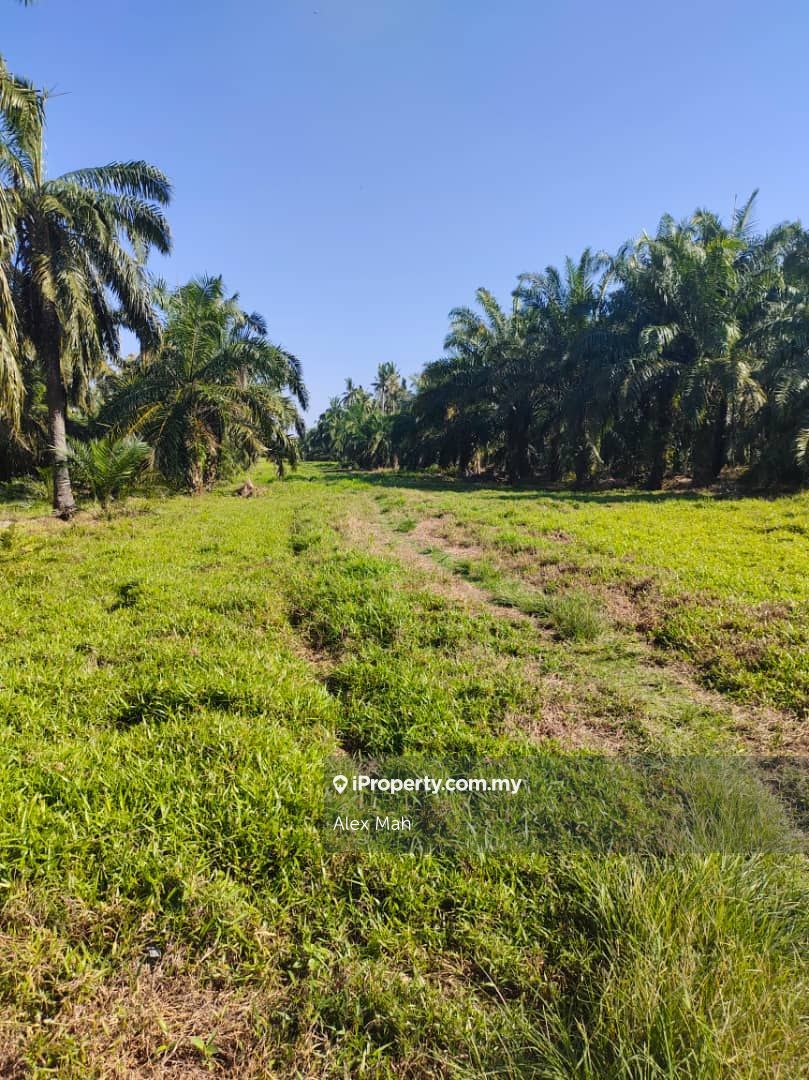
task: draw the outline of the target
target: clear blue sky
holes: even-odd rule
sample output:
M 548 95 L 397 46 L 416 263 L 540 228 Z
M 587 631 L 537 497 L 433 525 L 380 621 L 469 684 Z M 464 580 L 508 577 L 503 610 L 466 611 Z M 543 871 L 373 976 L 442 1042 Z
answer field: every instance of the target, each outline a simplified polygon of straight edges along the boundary
M 440 354 L 449 308 L 470 301 L 481 283 L 505 300 L 519 272 L 539 269 L 587 246 L 612 249 L 669 211 L 679 217 L 704 204 L 725 213 L 756 186 L 761 188 L 757 219 L 764 225 L 805 214 L 809 186 L 809 63 L 809 5 L 803 0 L 763 4 L 742 0 L 616 0 L 612 3 L 523 0 L 127 0 L 42 0 L 28 9 L 0 0 L 0 50 L 12 69 L 59 93 L 49 104 L 48 153 L 50 171 L 141 156 L 161 166 L 174 182 L 174 255 L 154 267 L 174 284 L 200 272 L 221 273 L 247 306 L 267 315 L 274 338 L 302 357 L 315 417 L 348 376 L 367 383 L 379 362 L 393 360 L 408 376 Z

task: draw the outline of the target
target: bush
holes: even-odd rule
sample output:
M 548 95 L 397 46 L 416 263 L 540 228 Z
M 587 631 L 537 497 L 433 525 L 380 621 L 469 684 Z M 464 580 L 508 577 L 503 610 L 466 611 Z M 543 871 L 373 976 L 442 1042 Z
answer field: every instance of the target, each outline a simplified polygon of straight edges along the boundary
M 76 480 L 105 508 L 112 498 L 118 499 L 129 490 L 145 470 L 151 456 L 151 448 L 143 441 L 133 436 L 115 439 L 112 435 L 84 442 L 71 441 L 70 450 L 71 467 Z

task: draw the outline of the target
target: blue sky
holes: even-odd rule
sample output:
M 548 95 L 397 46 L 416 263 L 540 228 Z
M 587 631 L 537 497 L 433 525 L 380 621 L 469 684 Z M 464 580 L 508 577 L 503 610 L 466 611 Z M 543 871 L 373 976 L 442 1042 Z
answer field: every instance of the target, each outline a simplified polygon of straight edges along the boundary
M 145 158 L 161 166 L 173 180 L 174 255 L 153 265 L 173 284 L 200 272 L 221 273 L 247 306 L 267 315 L 274 338 L 301 356 L 312 396 L 312 419 L 348 376 L 369 383 L 378 362 L 393 360 L 408 376 L 440 354 L 450 307 L 469 302 L 481 283 L 506 300 L 518 272 L 541 269 L 589 246 L 608 249 L 656 223 L 663 210 L 681 216 L 702 204 L 726 213 L 755 187 L 761 187 L 757 218 L 764 225 L 808 214 L 809 5 L 803 0 L 757 4 L 743 0 L 575 2 L 444 0 L 42 0 L 28 10 L 0 0 L 0 50 L 12 69 L 55 91 L 49 109 L 48 160 L 51 173 L 114 159 Z

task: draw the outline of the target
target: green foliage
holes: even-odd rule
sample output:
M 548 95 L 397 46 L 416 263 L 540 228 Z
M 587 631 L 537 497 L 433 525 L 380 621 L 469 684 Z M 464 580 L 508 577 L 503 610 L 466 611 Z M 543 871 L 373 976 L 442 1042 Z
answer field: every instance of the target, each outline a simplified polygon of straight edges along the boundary
M 24 413 L 32 410 L 41 387 L 47 387 L 48 444 L 54 467 L 54 506 L 64 517 L 73 513 L 74 503 L 70 481 L 66 435 L 68 403 L 88 406 L 92 381 L 103 372 L 107 358 L 117 354 L 121 325 L 134 330 L 145 345 L 153 345 L 160 331 L 151 303 L 144 262 L 151 247 L 166 254 L 170 249 L 170 234 L 162 209 L 170 199 L 170 183 L 157 168 L 139 160 L 77 170 L 52 180 L 45 177 L 42 117 L 37 125 L 30 119 L 10 127 L 9 147 L 18 152 L 9 169 L 9 156 L 1 155 L 6 167 L 0 181 L 5 182 L 0 201 L 11 208 L 9 231 L 2 236 L 12 269 L 9 278 Z M 12 105 L 12 114 L 19 117 L 19 109 Z
M 354 385 L 351 379 L 346 379 L 346 390 L 341 398 L 333 398 L 314 429 L 307 433 L 305 449 L 309 458 L 336 459 L 348 465 L 368 468 L 397 466 L 397 447 L 400 441 L 410 398 L 405 381 L 392 364 L 381 364 L 374 385 L 375 395 L 369 394 L 363 387 Z
M 715 214 L 701 209 L 679 224 L 665 214 L 654 236 L 645 234 L 613 256 L 586 250 L 578 260 L 520 277 L 507 310 L 483 287 L 475 294 L 480 312 L 462 306 L 451 311 L 444 357 L 425 366 L 410 397 L 379 391 L 386 384 L 381 367 L 375 398 L 349 381 L 346 395 L 332 401 L 308 439 L 309 453 L 359 467 L 397 466 L 454 469 L 464 476 L 490 472 L 516 483 L 540 475 L 553 481 L 572 480 L 582 489 L 610 476 L 658 490 L 670 474 L 689 474 L 698 484 L 712 484 L 727 466 L 745 469 L 761 484 L 799 484 L 809 477 L 809 327 L 807 303 L 809 240 L 799 223 L 786 224 L 758 236 L 751 225 L 755 193 L 726 226 Z
M 20 208 L 19 186 L 24 182 L 30 163 L 40 145 L 44 118 L 43 99 L 27 81 L 14 76 L 0 57 L 0 409 L 6 415 L 9 428 L 14 431 L 19 427 L 24 395 L 24 378 L 21 361 L 19 325 L 14 303 L 12 261 L 16 244 L 17 215 Z
M 106 382 L 106 398 L 99 420 L 120 432 L 136 433 L 153 447 L 156 466 L 166 477 L 198 493 L 222 474 L 224 464 L 233 458 L 247 466 L 263 455 L 275 461 L 278 469 L 297 461 L 297 443 L 290 431 L 303 425 L 292 400 L 281 392 L 288 388 L 304 408 L 308 400 L 298 359 L 268 340 L 266 326 L 260 314 L 247 314 L 238 306 L 238 295 L 227 296 L 221 278 L 204 278 L 192 281 L 170 293 L 159 287 L 155 298 L 163 314 L 162 340 L 157 350 L 127 362 Z
M 69 443 L 71 461 L 75 477 L 103 507 L 107 507 L 111 499 L 118 499 L 135 485 L 151 457 L 151 449 L 146 442 L 131 436 L 120 438 L 106 436 L 84 442 L 73 440 Z
M 11 552 L 15 545 L 15 541 L 17 537 L 17 526 L 13 523 L 0 530 L 0 551 L 5 552 Z

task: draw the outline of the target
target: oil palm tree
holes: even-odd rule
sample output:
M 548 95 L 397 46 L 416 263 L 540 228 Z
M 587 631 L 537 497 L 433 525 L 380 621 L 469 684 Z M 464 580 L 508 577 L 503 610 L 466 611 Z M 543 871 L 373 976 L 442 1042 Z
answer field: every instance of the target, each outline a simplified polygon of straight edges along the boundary
M 396 411 L 406 395 L 406 382 L 402 377 L 393 363 L 387 362 L 378 366 L 377 375 L 372 385 L 378 406 L 383 415 L 391 414 Z
M 350 406 L 359 402 L 365 407 L 370 403 L 371 397 L 366 389 L 361 385 L 355 384 L 351 377 L 345 378 L 345 389 L 340 399 L 341 403 L 346 406 Z
M 315 426 L 307 431 L 305 439 L 306 453 L 314 458 L 331 459 L 341 457 L 339 443 L 342 427 L 342 416 L 343 406 L 339 396 L 332 396 L 329 401 L 327 408 L 319 417 Z
M 530 433 L 535 401 L 531 341 L 531 315 L 518 292 L 513 293 L 510 311 L 505 311 L 487 289 L 480 288 L 475 295 L 483 314 L 466 307 L 456 308 L 450 314 L 450 330 L 445 340 L 446 358 L 426 368 L 421 413 L 432 414 L 432 422 L 445 423 L 450 445 L 454 445 L 458 467 L 464 472 L 484 446 L 489 445 L 510 480 L 520 480 L 531 471 L 532 446 Z
M 541 274 L 521 275 L 516 292 L 525 310 L 530 330 L 529 339 L 534 405 L 534 440 L 544 451 L 543 463 L 556 478 L 572 464 L 579 487 L 588 483 L 600 461 L 599 444 L 612 394 L 610 365 L 604 349 L 604 327 L 608 290 L 613 278 L 614 263 L 607 255 L 586 249 L 577 261 L 566 259 L 562 271 L 551 265 Z
M 729 229 L 714 215 L 702 210 L 680 224 L 665 215 L 654 238 L 644 233 L 619 270 L 633 309 L 636 328 L 635 345 L 625 360 L 625 387 L 628 400 L 646 410 L 650 435 L 648 487 L 660 488 L 668 465 L 674 430 L 679 422 L 711 430 L 711 445 L 705 472 L 711 479 L 717 475 L 726 458 L 728 420 L 734 408 L 754 410 L 763 398 L 752 373 L 756 365 L 747 337 L 755 308 L 762 303 L 773 278 L 766 250 L 752 235 L 750 219 L 755 193 L 735 215 Z
M 152 453 L 148 444 L 132 436 L 117 438 L 108 435 L 81 442 L 71 440 L 69 450 L 74 473 L 80 483 L 84 484 L 93 497 L 106 509 L 112 499 L 117 499 L 131 487 L 145 470 Z
M 759 375 L 766 394 L 766 402 L 748 428 L 748 437 L 759 444 L 758 469 L 761 479 L 805 480 L 809 473 L 809 302 L 805 289 L 788 280 L 779 294 L 770 304 L 766 315 L 759 326 L 759 335 L 767 357 Z M 809 247 L 809 236 L 802 241 Z
M 107 357 L 117 355 L 121 324 L 135 331 L 145 348 L 157 344 L 160 328 L 151 303 L 151 291 L 145 271 L 145 258 L 152 247 L 165 254 L 171 249 L 169 229 L 162 210 L 170 198 L 170 183 L 158 169 L 140 160 L 78 170 L 50 180 L 45 177 L 43 135 L 41 126 L 20 155 L 21 169 L 6 188 L 5 197 L 13 203 L 15 222 L 11 281 L 21 354 L 38 369 L 45 384 L 54 475 L 54 509 L 65 518 L 75 510 L 69 472 L 67 436 L 67 403 L 81 401 L 94 375 L 101 369 Z
M 417 394 L 413 404 L 413 416 L 420 446 L 419 458 L 422 464 L 438 463 L 443 466 L 454 466 L 461 475 L 467 473 L 495 438 L 495 407 L 489 390 L 490 374 L 485 350 L 472 347 L 454 347 L 447 350 L 447 355 L 426 365 L 421 375 Z
M 158 349 L 129 362 L 111 382 L 109 398 L 98 419 L 117 433 L 135 433 L 153 447 L 156 467 L 168 477 L 197 493 L 216 478 L 224 451 L 234 452 L 245 463 L 263 454 L 273 459 L 282 471 L 284 463 L 296 461 L 297 444 L 293 431 L 302 432 L 302 421 L 294 402 L 282 392 L 287 389 L 304 409 L 309 403 L 298 359 L 269 340 L 263 318 L 241 311 L 237 295 L 227 296 L 221 277 L 202 277 L 170 292 L 159 286 L 154 297 L 162 314 L 163 335 Z
M 40 142 L 43 119 L 43 99 L 29 83 L 12 75 L 0 57 L 0 418 L 14 435 L 19 424 L 24 387 L 19 352 L 18 324 L 11 287 L 11 262 L 15 246 L 19 188 L 25 179 L 26 169 Z

